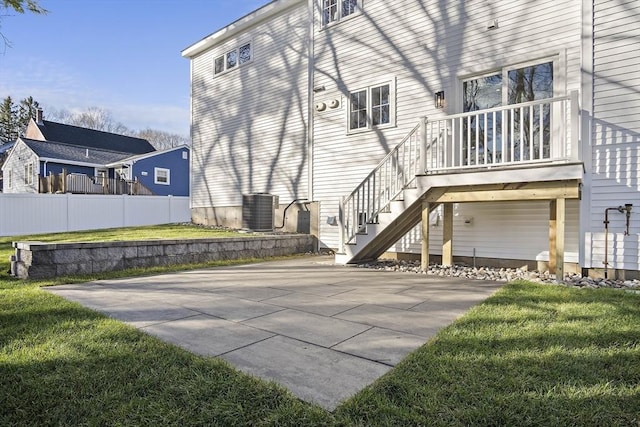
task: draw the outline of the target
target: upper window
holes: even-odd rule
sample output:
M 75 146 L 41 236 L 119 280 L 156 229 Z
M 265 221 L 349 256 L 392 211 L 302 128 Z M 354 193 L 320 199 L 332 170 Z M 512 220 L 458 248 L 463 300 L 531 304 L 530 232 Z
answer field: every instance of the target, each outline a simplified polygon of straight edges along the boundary
M 34 176 L 33 175 L 33 163 L 29 163 L 24 166 L 24 174 L 25 172 L 24 179 L 24 183 L 27 185 L 32 185 Z
M 12 188 L 13 184 L 13 171 L 11 168 L 8 172 L 8 188 Z
M 155 184 L 166 185 L 170 185 L 170 171 L 169 169 L 161 168 L 154 168 L 154 182 Z
M 321 0 L 322 25 L 323 27 L 352 15 L 360 10 L 362 0 Z
M 349 131 L 355 131 L 388 125 L 393 125 L 394 119 L 394 110 L 393 106 L 394 92 L 394 86 L 390 83 L 378 85 L 355 91 L 350 93 L 349 108 L 348 127 Z
M 253 54 L 251 41 L 247 43 L 243 44 L 236 48 L 228 51 L 224 54 L 216 57 L 214 60 L 214 75 L 218 75 L 231 70 L 248 63 L 252 60 Z

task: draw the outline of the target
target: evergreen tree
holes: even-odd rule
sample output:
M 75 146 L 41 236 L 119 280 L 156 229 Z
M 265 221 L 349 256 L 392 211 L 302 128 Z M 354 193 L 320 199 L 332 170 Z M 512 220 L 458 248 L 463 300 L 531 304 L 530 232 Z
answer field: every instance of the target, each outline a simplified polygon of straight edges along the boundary
M 39 103 L 30 96 L 20 101 L 18 105 L 14 103 L 12 98 L 8 95 L 0 105 L 0 140 L 3 142 L 14 142 L 18 137 L 23 136 L 31 118 L 35 118 Z
M 18 124 L 18 110 L 13 102 L 12 98 L 9 96 L 5 98 L 0 106 L 0 139 L 2 143 L 13 142 L 18 138 L 19 129 Z

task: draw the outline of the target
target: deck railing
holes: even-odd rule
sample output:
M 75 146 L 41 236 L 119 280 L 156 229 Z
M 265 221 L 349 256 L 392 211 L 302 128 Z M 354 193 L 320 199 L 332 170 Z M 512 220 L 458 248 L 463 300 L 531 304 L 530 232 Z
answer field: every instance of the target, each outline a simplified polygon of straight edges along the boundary
M 140 195 L 153 195 L 153 192 L 137 180 L 128 180 L 117 178 L 109 178 L 102 176 L 97 177 L 81 174 L 51 174 L 44 177 L 40 177 L 40 193 L 55 193 L 59 192 L 64 193 L 83 194 Z
M 571 92 L 569 96 L 559 97 L 451 115 L 431 121 L 424 118 L 374 169 L 341 203 L 339 211 L 341 252 L 368 223 L 375 223 L 379 213 L 384 212 L 392 201 L 415 180 L 416 175 L 442 173 L 467 169 L 484 169 L 550 162 L 580 160 L 578 139 L 579 129 L 577 92 Z

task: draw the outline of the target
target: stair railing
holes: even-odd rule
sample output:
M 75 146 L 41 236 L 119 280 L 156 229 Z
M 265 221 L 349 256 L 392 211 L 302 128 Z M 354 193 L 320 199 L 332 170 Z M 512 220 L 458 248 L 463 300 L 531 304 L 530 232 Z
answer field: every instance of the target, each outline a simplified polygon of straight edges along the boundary
M 358 233 L 363 231 L 367 223 L 375 223 L 378 214 L 388 208 L 389 204 L 414 180 L 416 175 L 423 173 L 424 169 L 424 162 L 421 162 L 421 148 L 424 144 L 422 140 L 426 126 L 426 117 L 418 125 L 414 127 L 396 147 L 388 153 L 385 157 L 354 190 L 351 194 L 342 199 L 339 212 L 340 236 L 340 250 L 344 253 L 344 245 L 352 241 Z
M 572 91 L 568 95 L 540 100 L 445 116 L 428 122 L 426 117 L 397 145 L 355 189 L 351 194 L 342 199 L 339 212 L 340 230 L 340 252 L 345 253 L 345 245 L 352 242 L 358 233 L 365 231 L 366 225 L 376 223 L 378 214 L 386 210 L 392 201 L 420 175 L 482 168 L 489 169 L 499 166 L 531 165 L 544 162 L 569 161 L 579 161 L 581 157 L 579 135 L 579 114 L 578 91 Z

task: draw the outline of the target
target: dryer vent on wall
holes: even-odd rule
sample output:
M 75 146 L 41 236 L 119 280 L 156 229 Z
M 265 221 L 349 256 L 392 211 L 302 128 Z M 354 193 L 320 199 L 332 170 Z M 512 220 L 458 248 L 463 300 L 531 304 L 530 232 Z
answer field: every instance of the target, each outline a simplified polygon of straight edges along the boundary
M 278 197 L 267 193 L 255 193 L 251 194 L 243 195 L 242 216 L 242 227 L 256 231 L 273 231 L 274 227 L 274 212 L 275 206 L 278 202 Z

